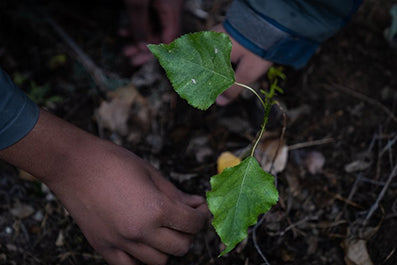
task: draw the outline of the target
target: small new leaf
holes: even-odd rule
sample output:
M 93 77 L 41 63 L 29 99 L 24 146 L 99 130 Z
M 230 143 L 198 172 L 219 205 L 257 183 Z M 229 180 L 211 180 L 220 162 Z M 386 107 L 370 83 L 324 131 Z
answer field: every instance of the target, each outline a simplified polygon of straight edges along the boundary
M 274 183 L 274 178 L 270 173 L 264 172 L 255 158 L 251 156 L 244 160 L 238 165 L 224 170 L 221 174 L 216 175 L 211 178 L 211 191 L 207 192 L 207 200 L 210 210 L 214 217 L 212 223 L 226 248 L 220 255 L 230 252 L 237 244 L 247 237 L 247 231 L 248 227 L 256 223 L 259 214 L 267 212 L 278 200 L 278 193 Z
M 203 110 L 208 109 L 215 101 L 218 95 L 234 84 L 235 80 L 234 72 L 231 65 L 230 57 L 232 44 L 228 36 L 223 33 L 208 31 L 203 31 L 184 35 L 169 44 L 148 45 L 149 50 L 157 57 L 161 65 L 164 69 L 176 92 L 193 106 Z
M 280 80 L 285 80 L 286 78 L 286 76 L 284 72 L 282 71 L 284 70 L 282 66 L 278 67 L 272 67 L 268 70 L 267 75 L 267 76 L 271 83 L 272 82 L 278 78 L 282 79 Z

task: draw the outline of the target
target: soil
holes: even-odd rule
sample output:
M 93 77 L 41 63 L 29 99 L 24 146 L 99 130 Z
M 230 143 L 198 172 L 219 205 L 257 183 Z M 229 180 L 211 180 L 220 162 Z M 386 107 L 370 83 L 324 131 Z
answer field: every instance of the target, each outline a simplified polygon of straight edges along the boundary
M 397 164 L 397 120 L 397 49 L 391 47 L 384 37 L 384 31 L 391 23 L 389 12 L 394 0 L 367 0 L 344 28 L 320 47 L 307 66 L 299 70 L 284 68 L 287 78 L 281 85 L 286 92 L 278 97 L 287 114 L 285 141 L 290 148 L 286 168 L 276 176 L 280 198 L 279 203 L 260 219 L 260 224 L 249 229 L 249 237 L 232 252 L 222 257 L 218 257 L 222 244 L 210 225 L 197 235 L 188 254 L 180 258 L 171 257 L 168 264 L 333 264 L 356 264 L 346 261 L 347 243 L 359 239 L 366 241 L 366 248 L 360 249 L 359 253 L 368 252 L 374 264 L 397 265 L 397 178 L 392 179 L 392 170 Z M 174 93 L 156 62 L 140 68 L 131 67 L 122 53 L 122 47 L 129 42 L 116 34 L 125 20 L 122 1 L 99 0 L 94 6 L 90 1 L 1 1 L 0 6 L 0 64 L 27 94 L 33 95 L 32 88 L 42 92 L 38 103 L 49 111 L 89 132 L 121 144 L 152 163 L 179 188 L 187 192 L 204 195 L 209 188 L 209 178 L 216 173 L 216 159 L 224 151 L 236 152 L 245 148 L 254 136 L 259 126 L 262 113 L 254 98 L 246 94 L 227 107 L 214 106 L 204 112 L 191 108 Z M 0 162 L 0 264 L 63 264 L 106 264 L 103 258 L 93 250 L 62 205 L 42 183 L 32 179 L 5 162 Z M 122 82 L 132 80 L 136 88 L 152 107 L 152 114 L 139 122 L 149 124 L 147 131 L 136 130 L 127 137 L 102 127 L 95 114 L 104 98 L 104 92 L 98 92 L 97 86 L 65 41 L 46 23 L 45 16 L 50 16 L 106 74 L 116 74 L 115 80 Z M 198 18 L 186 11 L 183 18 L 184 32 L 202 30 L 222 19 L 228 0 L 214 6 L 208 1 L 201 1 L 203 10 L 208 11 L 209 18 L 205 20 Z M 268 130 L 278 135 L 283 127 L 280 111 L 274 110 Z M 317 170 L 309 172 L 320 156 L 326 162 Z M 268 88 L 267 82 L 265 77 L 254 85 L 258 88 Z M 353 162 L 362 167 L 349 169 Z M 382 190 L 386 185 L 384 196 L 380 197 Z M 128 129 L 133 130 L 131 121 Z

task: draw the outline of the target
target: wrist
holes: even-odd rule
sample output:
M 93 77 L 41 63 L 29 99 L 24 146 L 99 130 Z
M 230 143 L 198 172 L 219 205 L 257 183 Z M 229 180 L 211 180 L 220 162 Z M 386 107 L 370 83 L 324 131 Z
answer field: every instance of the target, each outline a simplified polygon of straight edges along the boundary
M 38 122 L 28 134 L 17 143 L 5 149 L 0 151 L 0 158 L 18 167 L 27 171 L 46 184 L 51 187 L 56 183 L 66 180 L 63 178 L 68 178 L 74 176 L 68 172 L 82 167 L 88 157 L 86 153 L 95 146 L 103 145 L 104 141 L 68 123 L 45 111 L 41 110 Z

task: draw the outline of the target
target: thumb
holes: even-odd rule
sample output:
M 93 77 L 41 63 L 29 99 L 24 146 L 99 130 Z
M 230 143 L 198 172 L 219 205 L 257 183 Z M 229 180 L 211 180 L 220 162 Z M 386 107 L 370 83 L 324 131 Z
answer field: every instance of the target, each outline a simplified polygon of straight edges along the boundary
M 156 171 L 152 171 L 152 179 L 159 190 L 167 196 L 172 200 L 177 201 L 179 201 L 193 208 L 196 208 L 205 203 L 205 199 L 201 196 L 195 195 L 191 195 L 184 192 L 175 187 L 171 182 L 166 179 L 160 174 Z
M 193 195 L 187 194 L 183 192 L 180 193 L 182 193 L 181 196 L 183 202 L 193 208 L 197 208 L 202 205 L 206 202 L 204 198 L 198 195 Z
M 245 54 L 240 60 L 237 65 L 235 73 L 236 79 L 237 82 L 249 85 L 258 80 L 263 74 L 267 72 L 270 67 L 272 66 L 272 62 L 265 60 L 258 56 L 250 52 L 247 53 L 249 54 Z
M 236 68 L 235 73 L 236 82 L 244 84 L 249 85 L 258 80 L 263 74 L 267 72 L 270 67 L 272 66 L 272 62 L 263 59 L 247 50 L 245 50 L 242 55 L 238 61 Z M 235 85 L 233 86 L 220 95 L 216 100 L 217 105 L 224 106 L 229 104 L 237 98 L 243 89 L 242 87 Z M 241 49 L 246 49 L 242 47 L 238 47 Z

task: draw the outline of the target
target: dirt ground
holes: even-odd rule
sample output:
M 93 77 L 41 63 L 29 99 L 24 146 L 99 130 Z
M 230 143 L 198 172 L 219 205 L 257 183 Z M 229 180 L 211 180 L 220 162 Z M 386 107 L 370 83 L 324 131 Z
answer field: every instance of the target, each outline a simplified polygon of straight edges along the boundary
M 397 182 L 392 173 L 397 164 L 397 48 L 392 49 L 384 37 L 384 30 L 392 23 L 389 13 L 393 0 L 367 0 L 346 26 L 332 38 L 323 44 L 307 66 L 300 70 L 285 68 L 287 80 L 282 83 L 285 93 L 277 97 L 287 114 L 285 141 L 288 151 L 288 161 L 285 168 L 277 174 L 277 185 L 280 195 L 279 203 L 264 216 L 260 216 L 260 224 L 249 229 L 249 238 L 224 257 L 217 258 L 222 246 L 213 229 L 209 226 L 196 237 L 188 254 L 181 258 L 170 257 L 169 264 L 273 264 L 331 264 L 374 264 L 397 265 Z M 229 107 L 214 106 L 205 112 L 194 109 L 176 96 L 155 61 L 141 68 L 132 68 L 122 53 L 122 47 L 129 41 L 118 37 L 117 30 L 125 20 L 122 2 L 101 0 L 94 5 L 89 1 L 5 1 L 0 2 L 0 66 L 14 78 L 16 83 L 42 107 L 85 130 L 122 145 L 149 161 L 183 191 L 204 195 L 209 188 L 209 178 L 216 173 L 216 160 L 222 152 L 229 151 L 237 153 L 247 147 L 259 127 L 262 111 L 253 97 L 245 94 Z M 0 264 L 63 264 L 105 264 L 104 260 L 90 246 L 63 206 L 45 186 L 19 170 L 0 161 Z M 115 88 L 133 83 L 129 90 L 140 94 L 139 100 L 133 102 L 127 112 L 130 118 L 126 128 L 110 129 L 98 112 L 106 94 L 90 76 L 88 69 L 48 22 L 47 17 L 52 18 L 108 77 L 106 86 Z M 183 20 L 185 32 L 203 30 L 221 20 L 228 1 L 212 4 L 208 1 L 189 1 Z M 268 130 L 278 137 L 283 126 L 281 114 L 272 114 Z M 197 17 L 197 9 L 205 11 L 208 16 L 205 20 Z M 267 83 L 265 78 L 254 86 L 266 89 Z M 357 254 L 361 254 L 364 261 L 354 263 Z

